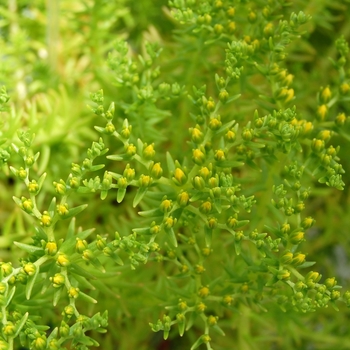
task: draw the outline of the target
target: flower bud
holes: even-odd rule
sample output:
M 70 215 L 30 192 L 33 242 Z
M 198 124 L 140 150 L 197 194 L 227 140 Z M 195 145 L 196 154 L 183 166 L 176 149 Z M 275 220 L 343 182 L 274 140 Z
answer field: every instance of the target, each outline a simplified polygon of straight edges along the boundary
M 35 274 L 36 270 L 37 267 L 34 264 L 30 262 L 28 263 L 26 263 L 23 267 L 23 269 L 27 275 L 31 276 Z
M 305 281 L 307 282 L 312 281 L 316 283 L 319 282 L 322 276 L 322 275 L 317 272 L 311 271 L 305 276 Z
M 256 13 L 252 11 L 251 10 L 248 14 L 248 20 L 250 23 L 254 23 L 256 21 L 257 17 Z
M 225 138 L 226 142 L 233 143 L 236 139 L 236 134 L 234 130 L 228 130 L 225 135 Z
M 15 334 L 15 328 L 16 328 L 14 324 L 12 322 L 8 322 L 3 326 L 2 331 L 5 336 L 9 337 Z
M 26 179 L 28 174 L 26 170 L 21 167 L 16 173 L 16 174 L 21 180 L 25 180 Z
M 170 217 L 165 218 L 163 222 L 164 227 L 165 229 L 169 229 L 173 227 L 176 223 L 177 221 L 176 217 L 175 220 L 172 216 L 168 216 Z
M 22 209 L 26 212 L 30 214 L 31 214 L 34 208 L 34 205 L 31 199 L 27 199 L 24 197 L 21 198 L 22 204 Z
M 324 121 L 328 111 L 328 109 L 327 105 L 323 104 L 318 107 L 316 115 L 317 115 L 317 119 L 320 121 Z
M 129 157 L 131 157 L 135 155 L 136 153 L 136 146 L 132 144 L 130 144 L 125 147 L 126 155 Z
M 340 291 L 336 290 L 332 290 L 331 293 L 330 297 L 332 301 L 339 299 L 341 295 L 340 296 Z
M 253 135 L 252 130 L 247 128 L 245 128 L 244 130 L 243 128 L 242 134 L 242 138 L 246 141 L 250 141 L 252 139 Z
M 333 277 L 331 278 L 327 278 L 324 283 L 327 288 L 330 289 L 331 289 L 336 286 L 337 282 L 335 278 Z
M 317 139 L 314 138 L 312 141 L 311 148 L 315 153 L 319 153 L 322 152 L 325 147 L 325 142 L 323 140 Z
M 229 96 L 229 94 L 226 89 L 222 89 L 219 94 L 219 100 L 223 103 L 225 103 L 227 100 Z
M 326 88 L 325 87 L 321 93 L 321 96 L 320 96 L 323 103 L 326 103 L 331 99 L 332 95 L 331 91 L 328 85 Z
M 205 270 L 204 266 L 197 264 L 194 269 L 196 274 L 201 274 L 205 272 Z
M 234 236 L 234 238 L 236 242 L 240 242 L 243 238 L 244 236 L 243 231 L 237 231 Z
M 306 255 L 301 253 L 296 253 L 293 258 L 291 262 L 292 265 L 297 266 L 303 264 L 305 261 Z
M 293 244 L 297 244 L 301 243 L 304 239 L 304 237 L 305 233 L 302 231 L 297 231 L 292 233 L 291 233 L 289 237 L 289 241 Z
M 207 180 L 212 173 L 208 168 L 209 167 L 202 167 L 199 171 L 198 173 L 200 177 L 201 177 L 205 180 Z
M 339 127 L 343 126 L 345 123 L 347 119 L 347 118 L 344 113 L 341 113 L 337 115 L 335 119 L 335 124 Z
M 156 179 L 162 178 L 161 177 L 163 173 L 163 170 L 160 163 L 156 163 L 152 165 L 151 168 L 150 173 L 151 171 L 151 176 Z
M 33 194 L 36 194 L 38 192 L 39 188 L 39 187 L 38 183 L 34 180 L 32 180 L 32 181 L 28 183 L 27 187 L 29 192 Z
M 64 285 L 65 283 L 65 276 L 60 273 L 56 273 L 53 277 L 50 277 L 50 281 L 52 282 L 53 286 L 53 287 L 58 288 Z
M 212 208 L 212 203 L 208 200 L 204 202 L 200 205 L 199 210 L 204 214 L 209 214 L 211 212 Z
M 189 201 L 189 196 L 188 192 L 182 191 L 181 191 L 178 196 L 177 199 L 178 204 L 182 207 L 188 206 L 187 205 Z
M 82 254 L 84 250 L 86 250 L 88 246 L 87 242 L 85 241 L 87 240 L 81 240 L 83 239 L 76 238 L 75 250 L 80 254 Z
M 47 211 L 44 211 L 42 216 L 41 217 L 40 221 L 41 225 L 47 227 L 51 225 L 52 220 L 50 216 Z
M 185 184 L 187 181 L 187 177 L 182 169 L 178 168 L 176 168 L 174 172 L 174 174 L 172 178 L 176 185 L 180 186 Z
M 6 294 L 5 293 L 7 289 L 7 287 L 6 283 L 0 282 L 0 295 Z
M 79 296 L 79 292 L 80 292 L 79 288 L 74 287 L 70 287 L 68 291 L 68 296 L 71 298 L 75 299 Z
M 280 262 L 283 264 L 290 264 L 293 258 L 293 253 L 289 251 L 288 251 L 284 253 L 280 259 Z
M 216 218 L 214 217 L 212 217 L 208 219 L 207 224 L 208 228 L 212 229 L 216 228 L 218 223 Z
M 205 161 L 205 154 L 199 149 L 194 149 L 192 152 L 192 159 L 194 163 L 198 165 L 202 165 Z
M 346 94 L 348 93 L 350 89 L 350 85 L 347 83 L 342 83 L 340 86 L 340 90 L 341 94 L 345 95 Z
M 152 182 L 152 178 L 150 176 L 142 174 L 139 179 L 139 186 L 142 187 L 146 187 L 150 186 Z
M 218 150 L 216 150 L 214 156 L 215 160 L 220 161 L 224 161 L 225 159 L 225 154 L 224 150 L 220 149 Z
M 154 144 L 153 142 L 152 144 L 148 145 L 146 144 L 144 145 L 143 154 L 144 159 L 149 160 L 153 159 L 155 155 Z
M 210 119 L 209 124 L 209 128 L 214 131 L 219 129 L 221 127 L 222 123 L 220 119 L 220 116 L 213 118 Z
M 89 249 L 85 249 L 82 253 L 82 257 L 85 261 L 89 261 L 87 262 L 94 260 L 95 257 L 93 252 Z
M 63 338 L 67 337 L 69 334 L 70 328 L 66 322 L 62 321 L 60 326 L 59 329 L 60 336 Z
M 65 307 L 62 313 L 62 315 L 67 317 L 68 319 L 72 317 L 73 316 L 75 311 L 73 306 L 71 305 L 69 305 Z
M 56 210 L 57 212 L 60 216 L 64 216 L 68 214 L 69 212 L 68 208 L 68 204 L 66 203 L 62 204 L 60 204 L 56 206 Z
M 69 181 L 70 187 L 74 189 L 77 189 L 80 185 L 80 179 L 77 177 L 71 177 Z
M 290 272 L 287 270 L 280 270 L 279 272 L 278 270 L 277 277 L 280 280 L 288 280 L 290 277 Z
M 123 126 L 123 128 L 120 133 L 123 138 L 125 139 L 129 139 L 130 135 L 131 135 L 132 127 L 131 125 L 127 126 Z
M 195 125 L 197 126 L 194 128 L 190 128 L 189 130 L 191 137 L 191 138 L 193 142 L 198 144 L 202 142 L 204 137 L 204 136 L 201 130 L 200 129 L 199 125 Z
M 150 231 L 152 235 L 156 235 L 157 234 L 161 231 L 161 227 L 154 222 L 152 222 L 150 227 Z
M 230 6 L 227 10 L 226 13 L 228 17 L 233 17 L 235 14 L 235 8 Z
M 115 127 L 112 122 L 108 121 L 110 122 L 107 122 L 107 123 L 104 130 L 106 131 L 104 132 L 108 135 L 112 135 L 115 131 Z
M 56 261 L 57 265 L 59 265 L 61 267 L 67 267 L 70 263 L 69 259 L 66 254 L 60 253 L 57 258 Z
M 173 205 L 171 200 L 169 200 L 165 198 L 160 205 L 160 208 L 163 213 L 167 213 L 171 210 Z
M 201 287 L 198 291 L 198 295 L 202 298 L 206 298 L 210 293 L 210 291 L 208 287 Z
M 305 230 L 313 226 L 315 222 L 315 220 L 311 217 L 307 217 L 302 221 L 301 225 Z
M 238 222 L 237 218 L 231 216 L 227 221 L 227 226 L 231 228 L 235 228 L 237 226 Z
M 232 296 L 231 295 L 228 295 L 224 296 L 222 301 L 225 305 L 230 306 L 234 300 Z
M 13 268 L 11 263 L 9 261 L 8 263 L 0 262 L 0 266 L 3 277 L 7 277 L 8 276 L 13 272 Z
M 219 24 L 215 24 L 214 27 L 214 31 L 216 34 L 220 34 L 223 33 L 224 29 L 223 25 Z
M 263 30 L 265 36 L 268 37 L 272 35 L 273 33 L 273 25 L 270 21 L 269 23 L 267 23 Z

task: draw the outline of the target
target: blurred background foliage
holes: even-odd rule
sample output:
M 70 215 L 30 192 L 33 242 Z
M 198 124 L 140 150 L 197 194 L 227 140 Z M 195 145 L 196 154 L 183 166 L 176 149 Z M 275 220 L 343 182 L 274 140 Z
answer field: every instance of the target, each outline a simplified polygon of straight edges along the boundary
M 0 86 L 5 85 L 9 93 L 11 110 L 2 113 L 0 139 L 7 139 L 3 145 L 11 153 L 10 142 L 18 142 L 16 134 L 18 129 L 29 129 L 36 134 L 34 149 L 42 154 L 35 170 L 39 177 L 45 170 L 48 174 L 41 200 L 43 206 L 54 194 L 52 182 L 68 176 L 71 162 L 82 162 L 81 149 L 85 149 L 98 137 L 92 126 L 99 124 L 89 109 L 89 94 L 103 87 L 106 104 L 116 100 L 116 112 L 120 122 L 127 116 L 135 126 L 149 114 L 159 113 L 158 127 L 149 126 L 154 133 L 141 135 L 144 142 L 157 141 L 157 149 L 166 148 L 179 156 L 187 145 L 179 144 L 184 140 L 175 136 L 180 132 L 186 133 L 190 124 L 191 103 L 173 96 L 169 99 L 158 98 L 141 106 L 142 112 L 129 109 L 135 100 L 135 91 L 115 81 L 115 75 L 107 64 L 108 56 L 121 40 L 126 40 L 130 48 L 129 55 L 148 57 L 145 43 L 149 42 L 164 50 L 152 65 L 153 72 L 160 66 L 161 78 L 150 78 L 138 68 L 142 77 L 156 85 L 163 82 L 180 84 L 178 95 L 182 95 L 194 85 L 199 87 L 206 83 L 209 94 L 215 94 L 214 72 L 220 72 L 227 40 L 218 40 L 205 44 L 210 38 L 192 32 L 192 28 L 180 25 L 172 17 L 166 0 L 3 0 L 0 6 Z M 312 16 L 312 20 L 304 27 L 304 36 L 289 46 L 286 67 L 294 76 L 295 103 L 305 119 L 312 119 L 317 106 L 316 96 L 322 86 L 337 86 L 339 77 L 329 58 L 338 59 L 334 41 L 342 35 L 350 42 L 350 1 L 338 0 L 295 1 L 284 2 L 283 12 L 302 11 Z M 160 316 L 154 306 L 166 306 L 167 292 L 161 301 L 154 296 L 153 290 L 161 289 L 165 279 L 159 279 L 157 275 L 164 275 L 159 264 L 152 263 L 149 269 L 122 272 L 124 277 L 116 282 L 105 280 L 111 289 L 108 298 L 95 296 L 100 310 L 109 309 L 110 315 L 109 333 L 100 340 L 104 349 L 185 349 L 197 338 L 197 334 L 186 334 L 183 340 L 172 334 L 169 341 L 161 341 L 162 334 L 152 335 L 146 325 Z M 227 336 L 218 340 L 216 349 L 232 349 L 238 336 L 247 349 L 350 349 L 350 345 L 346 345 L 349 311 L 343 310 L 338 313 L 331 309 L 319 310 L 316 317 L 312 315 L 302 316 L 293 312 L 284 314 L 276 307 L 260 318 L 248 309 L 240 310 L 241 315 L 226 323 Z M 343 192 L 317 185 L 313 192 L 307 210 L 317 221 L 303 249 L 309 253 L 308 260 L 317 261 L 320 272 L 328 276 L 335 275 L 344 288 L 350 288 L 350 209 L 350 182 L 349 139 L 344 134 L 334 138 L 334 145 L 341 145 L 340 156 L 345 171 L 344 180 L 347 186 Z M 0 177 L 0 260 L 17 262 L 18 258 L 12 254 L 12 240 L 28 242 L 33 231 L 32 222 L 13 202 L 12 195 L 20 196 L 23 189 L 4 163 Z M 137 215 L 128 201 L 117 206 L 114 198 L 107 199 L 110 205 L 98 206 L 96 198 L 90 196 L 86 199 L 91 207 L 77 219 L 85 228 L 96 227 L 98 232 L 129 231 L 133 219 Z M 236 118 L 252 115 L 251 101 L 247 98 L 241 102 Z M 247 8 L 261 9 L 267 1 L 241 1 L 231 3 L 247 3 Z M 350 102 L 338 104 L 335 108 L 350 116 Z M 146 286 L 141 282 L 146 279 L 155 282 Z M 245 36 L 237 23 L 239 36 Z M 13 156 L 12 165 L 21 161 Z

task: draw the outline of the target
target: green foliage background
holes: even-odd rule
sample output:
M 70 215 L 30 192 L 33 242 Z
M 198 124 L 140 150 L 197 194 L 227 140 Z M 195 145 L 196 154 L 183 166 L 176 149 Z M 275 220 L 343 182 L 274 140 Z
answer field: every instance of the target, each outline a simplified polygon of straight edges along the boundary
M 10 99 L 1 115 L 1 148 L 10 154 L 8 162 L 3 152 L 0 176 L 0 260 L 18 266 L 20 259 L 29 256 L 12 242 L 31 244 L 38 223 L 15 203 L 12 197 L 26 196 L 26 187 L 11 171 L 9 166 L 19 169 L 24 162 L 10 144 L 20 145 L 17 130 L 29 130 L 36 135 L 31 146 L 33 153 L 40 152 L 40 156 L 30 175 L 37 180 L 46 171 L 47 176 L 37 200 L 37 207 L 45 210 L 57 194 L 52 183 L 69 177 L 72 163 L 82 164 L 88 147 L 101 136 L 93 126 L 105 127 L 105 120 L 96 115 L 96 101 L 91 101 L 90 94 L 103 89 L 105 109 L 115 101 L 114 127 L 121 131 L 125 117 L 133 127 L 134 143 L 138 137 L 147 145 L 154 143 L 157 161 L 167 165 L 166 151 L 191 170 L 192 163 L 182 155 L 192 153 L 193 144 L 188 129 L 200 123 L 199 108 L 186 95 L 196 95 L 192 88 L 206 86 L 205 96 L 218 100 L 218 90 L 214 75 L 225 76 L 225 50 L 231 41 L 258 37 L 265 29 L 252 26 L 247 18 L 253 11 L 264 24 L 263 10 L 267 8 L 272 12 L 266 16 L 277 27 L 282 16 L 289 19 L 292 12 L 302 11 L 312 18 L 299 29 L 300 37 L 293 34 L 291 43 L 281 50 L 287 56 L 281 65 L 294 77 L 292 85 L 295 97 L 292 102 L 279 100 L 270 81 L 257 71 L 247 57 L 241 60 L 246 65 L 239 82 L 227 87 L 230 97 L 242 93 L 241 97 L 220 109 L 224 124 L 233 118 L 243 126 L 253 119 L 255 109 L 261 118 L 276 109 L 296 106 L 302 120 L 314 122 L 323 89 L 329 86 L 334 96 L 342 83 L 350 83 L 350 68 L 348 60 L 342 69 L 337 63 L 341 56 L 349 60 L 348 51 L 343 55 L 334 43 L 341 37 L 350 42 L 350 1 L 337 0 L 283 1 L 222 1 L 224 8 L 236 7 L 236 30 L 223 36 L 214 24 L 203 25 L 198 21 L 187 20 L 183 12 L 171 12 L 171 8 L 190 9 L 198 17 L 210 9 L 215 22 L 226 21 L 226 17 L 215 10 L 218 1 L 174 1 L 172 5 L 164 0 L 91 0 L 31 1 L 9 0 L 0 6 L 0 85 L 5 85 Z M 203 325 L 196 319 L 192 330 L 179 337 L 177 329 L 173 327 L 167 340 L 162 340 L 162 333 L 152 333 L 149 323 L 153 324 L 178 303 L 181 287 L 187 294 L 186 283 L 175 281 L 178 266 L 171 263 L 171 248 L 165 244 L 163 253 L 165 260 L 162 264 L 153 259 L 133 270 L 128 263 L 119 268 L 112 260 L 105 262 L 107 272 L 97 274 L 96 290 L 91 291 L 91 296 L 99 302 L 95 305 L 82 302 L 78 305 L 89 315 L 109 310 L 108 334 L 88 334 L 100 343 L 102 349 L 189 349 L 203 333 Z M 213 349 L 350 349 L 347 341 L 349 312 L 346 303 L 338 303 L 339 312 L 329 306 L 306 314 L 288 307 L 286 313 L 275 303 L 268 303 L 264 312 L 251 299 L 241 295 L 239 304 L 228 309 L 218 303 L 213 309 L 220 319 L 219 325 L 227 336 L 211 333 Z M 309 176 L 305 183 L 312 188 L 303 217 L 312 216 L 317 222 L 307 233 L 301 249 L 325 278 L 335 276 L 343 292 L 349 289 L 350 270 L 349 253 L 350 202 L 349 190 L 350 170 L 349 153 L 350 127 L 348 121 L 338 129 L 333 121 L 340 112 L 350 116 L 350 99 L 348 92 L 331 106 L 325 124 L 315 124 L 315 131 L 327 128 L 332 131 L 332 145 L 341 147 L 338 156 L 345 171 L 343 191 L 318 183 L 316 176 Z M 116 230 L 123 236 L 129 235 L 136 226 L 149 225 L 147 218 L 142 221 L 137 212 L 153 209 L 159 201 L 146 197 L 135 210 L 132 204 L 137 190 L 128 188 L 124 201 L 117 203 L 115 192 L 101 202 L 100 193 L 71 193 L 69 207 L 87 203 L 89 207 L 76 217 L 76 227 L 95 228 L 91 242 L 108 233 L 111 238 Z M 265 192 L 265 181 L 274 181 L 282 166 L 258 161 L 254 166 L 233 172 L 246 187 L 246 196 L 255 194 L 257 199 L 269 205 L 271 192 Z M 228 239 L 223 249 L 220 242 L 213 243 L 214 264 L 208 270 L 205 280 L 208 285 L 221 276 L 224 265 L 232 264 L 239 272 L 244 270 L 234 252 L 232 240 Z M 34 298 L 39 305 L 27 303 L 28 310 L 41 314 L 40 324 L 56 327 L 55 320 L 61 318 L 61 308 L 40 309 L 39 291 Z M 264 225 L 273 226 L 277 219 L 261 203 L 251 226 L 265 233 Z M 113 155 L 123 154 L 125 146 L 117 140 L 103 136 L 105 145 Z M 106 170 L 122 174 L 126 163 L 104 158 Z M 56 239 L 65 238 L 68 224 L 60 220 L 55 229 Z M 273 57 L 270 51 L 258 63 L 263 67 Z M 170 90 L 163 93 L 159 87 L 161 83 L 169 84 Z M 185 257 L 191 260 L 193 252 L 183 247 Z M 151 97 L 140 98 L 150 85 Z M 128 53 L 123 57 L 124 42 L 128 43 Z M 133 72 L 139 75 L 140 85 L 134 79 Z M 251 250 L 252 257 L 259 260 L 257 252 Z M 213 141 L 217 147 L 222 147 L 222 141 Z M 312 137 L 302 147 L 310 147 Z M 128 66 L 131 58 L 137 67 Z M 242 214 L 239 219 L 247 219 L 249 214 Z M 283 164 L 284 154 L 277 159 Z M 103 179 L 103 170 L 96 172 Z

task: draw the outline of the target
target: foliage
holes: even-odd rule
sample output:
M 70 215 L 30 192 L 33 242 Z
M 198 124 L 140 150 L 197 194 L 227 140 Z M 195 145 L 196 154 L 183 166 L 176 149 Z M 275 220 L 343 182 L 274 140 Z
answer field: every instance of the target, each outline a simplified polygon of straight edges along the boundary
M 106 349 L 188 348 L 229 349 L 234 343 L 238 349 L 346 348 L 346 319 L 350 302 L 347 267 L 349 206 L 349 165 L 346 153 L 350 136 L 348 116 L 350 112 L 349 1 L 232 1 L 221 0 L 127 1 L 19 1 L 9 0 L 7 5 L 0 5 L 2 62 L 0 80 L 5 85 L 0 92 L 1 133 L 0 148 L 1 178 L 0 349 L 86 349 L 100 346 Z

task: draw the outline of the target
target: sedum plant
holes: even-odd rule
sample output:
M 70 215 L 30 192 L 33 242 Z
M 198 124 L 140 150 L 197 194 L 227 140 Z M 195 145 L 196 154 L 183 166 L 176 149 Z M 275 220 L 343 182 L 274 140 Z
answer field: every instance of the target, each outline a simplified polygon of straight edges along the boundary
M 330 258 L 330 249 L 338 248 L 338 259 L 346 253 L 346 241 L 336 242 L 334 226 L 346 234 L 348 206 L 346 195 L 339 195 L 348 181 L 346 151 L 349 135 L 350 92 L 348 3 L 340 1 L 291 2 L 282 0 L 260 1 L 213 1 L 175 0 L 168 3 L 159 1 L 159 21 L 141 36 L 130 13 L 139 14 L 141 28 L 146 18 L 133 2 L 123 1 L 117 16 L 129 23 L 128 34 L 120 34 L 118 24 L 115 30 L 120 36 L 109 51 L 110 21 L 102 33 L 91 32 L 91 51 L 85 54 L 94 66 L 106 61 L 105 68 L 93 67 L 89 74 L 62 80 L 57 86 L 45 75 L 26 87 L 27 106 L 13 82 L 0 90 L 2 195 L 4 221 L 1 225 L 0 300 L 1 310 L 0 349 L 56 349 L 121 348 L 160 349 L 164 347 L 198 349 L 321 348 L 343 347 L 346 331 L 342 326 L 350 303 L 350 292 L 336 281 L 347 283 L 346 274 Z M 74 1 L 75 6 L 95 18 L 96 29 L 108 17 L 107 8 L 117 8 L 117 2 Z M 317 40 L 323 30 L 330 35 L 329 59 L 324 58 Z M 83 81 L 94 91 L 89 96 L 89 112 L 80 107 L 73 111 L 68 107 L 86 102 Z M 82 56 L 71 48 L 72 60 L 78 62 Z M 26 60 L 22 71 L 32 72 L 32 63 Z M 70 26 L 82 24 L 77 19 L 64 29 L 70 34 Z M 28 4 L 22 4 L 23 10 L 34 11 Z M 47 64 L 57 67 L 52 55 Z M 45 5 L 38 1 L 38 12 Z M 14 60 L 15 71 L 21 65 Z M 325 66 L 329 74 L 321 74 Z

